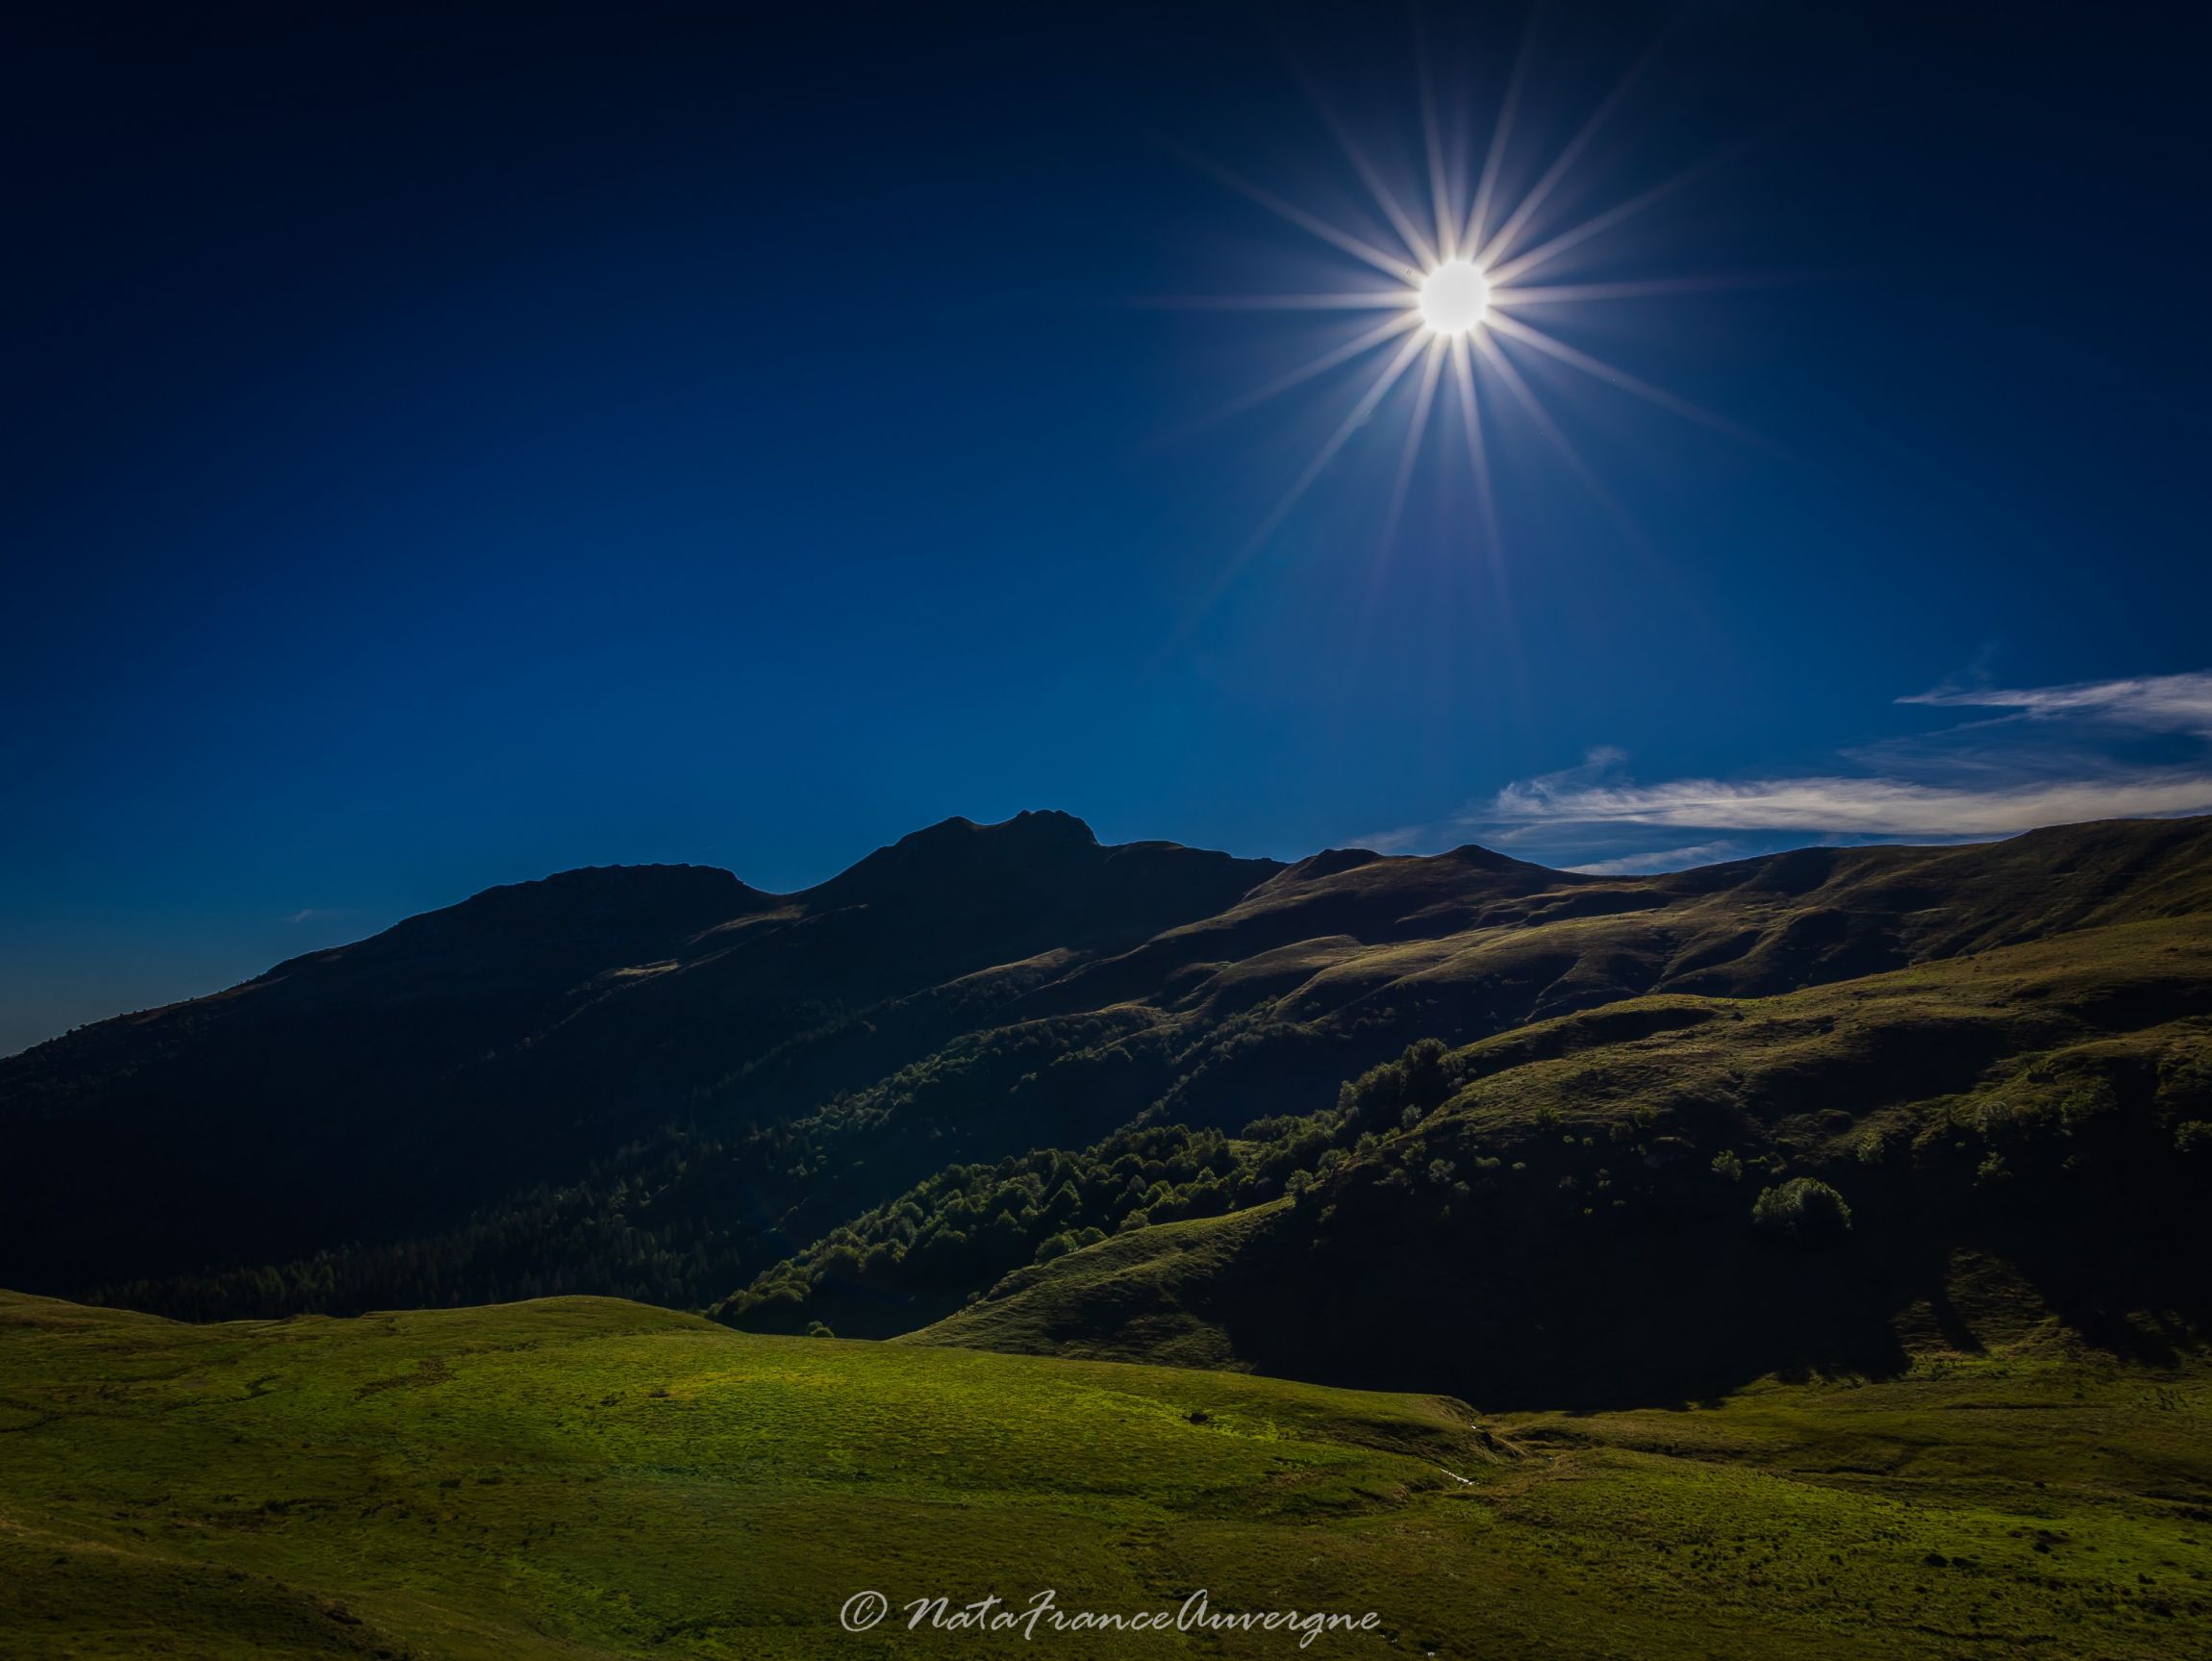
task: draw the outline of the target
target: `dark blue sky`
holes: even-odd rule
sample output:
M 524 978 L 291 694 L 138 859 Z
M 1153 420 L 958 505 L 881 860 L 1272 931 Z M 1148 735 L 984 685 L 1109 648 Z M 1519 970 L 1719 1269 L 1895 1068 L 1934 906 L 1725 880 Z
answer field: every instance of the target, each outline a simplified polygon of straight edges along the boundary
M 1256 552 L 1245 547 L 1373 370 L 1348 365 L 1225 420 L 1205 417 L 1361 325 L 1325 314 L 1163 308 L 1160 297 L 1345 289 L 1376 277 L 1219 183 L 1195 155 L 1367 235 L 1382 221 L 1299 81 L 1310 76 L 1392 183 L 1421 195 L 1413 13 L 1069 6 L 888 20 L 850 11 L 772 22 L 753 7 L 88 9 L 0 39 L 7 226 L 0 686 L 0 1052 L 97 1016 L 208 990 L 488 885 L 586 863 L 688 859 L 795 888 L 929 820 L 1062 806 L 1114 840 L 1152 836 L 1284 857 L 1349 842 L 1424 849 L 1475 839 L 1560 864 L 1686 862 L 1831 837 L 1989 835 L 2053 818 L 2212 808 L 2212 563 L 2205 558 L 2205 29 L 2174 7 L 1558 6 L 1535 34 L 1505 186 L 1525 189 L 1626 72 L 1646 67 L 1540 222 L 1559 229 L 1716 156 L 1720 164 L 1546 274 L 1561 283 L 1753 275 L 1760 284 L 1568 309 L 1547 328 L 1754 436 L 1728 438 L 1559 365 L 1530 375 L 1587 473 L 1508 406 L 1492 426 L 1500 540 L 1485 544 L 1456 434 L 1432 433 L 1383 541 L 1413 382 L 1376 411 Z M 1512 6 L 1421 14 L 1442 107 L 1486 136 L 1528 13 Z

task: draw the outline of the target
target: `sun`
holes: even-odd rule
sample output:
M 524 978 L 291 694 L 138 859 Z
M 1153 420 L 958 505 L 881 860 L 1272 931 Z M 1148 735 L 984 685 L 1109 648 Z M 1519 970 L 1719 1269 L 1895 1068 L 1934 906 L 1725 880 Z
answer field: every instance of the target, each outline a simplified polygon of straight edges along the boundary
M 1490 312 L 1491 285 L 1484 271 L 1470 260 L 1454 258 L 1438 263 L 1423 278 L 1418 292 L 1418 308 L 1422 322 L 1436 334 L 1448 337 L 1465 336 L 1483 322 Z
M 1614 263 L 1604 248 L 1625 223 L 1701 176 L 1722 158 L 1710 158 L 1577 220 L 1557 206 L 1590 184 L 1573 179 L 1577 164 L 1622 103 L 1641 70 L 1632 71 L 1541 168 L 1530 156 L 1507 167 L 1521 87 L 1530 53 L 1526 39 L 1484 148 L 1474 148 L 1470 112 L 1440 113 L 1425 60 L 1418 65 L 1426 184 L 1386 177 L 1320 92 L 1308 88 L 1380 219 L 1336 223 L 1201 158 L 1193 160 L 1225 186 L 1367 268 L 1343 287 L 1320 291 L 1200 296 L 1167 303 L 1205 309 L 1381 314 L 1372 324 L 1329 325 L 1320 350 L 1217 412 L 1229 415 L 1284 394 L 1349 363 L 1376 362 L 1336 425 L 1227 564 L 1215 591 L 1254 557 L 1345 448 L 1373 440 L 1376 416 L 1394 396 L 1407 405 L 1399 455 L 1378 542 L 1391 545 L 1432 424 L 1455 421 L 1465 444 L 1473 497 L 1475 541 L 1496 559 L 1502 541 L 1491 472 L 1495 436 L 1519 423 L 1547 441 L 1584 488 L 1620 511 L 1546 402 L 1567 370 L 1744 441 L 1756 441 L 1732 423 L 1570 343 L 1539 320 L 1574 321 L 1601 304 L 1716 290 L 1757 279 L 1722 276 L 1661 276 L 1565 282 L 1542 274 Z M 1508 182 L 1533 172 L 1525 188 Z

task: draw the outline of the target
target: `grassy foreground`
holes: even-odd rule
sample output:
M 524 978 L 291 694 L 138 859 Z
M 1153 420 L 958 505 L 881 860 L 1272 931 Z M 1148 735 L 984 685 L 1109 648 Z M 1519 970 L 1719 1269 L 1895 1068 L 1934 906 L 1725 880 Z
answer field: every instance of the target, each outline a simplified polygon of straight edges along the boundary
M 1361 1394 L 1239 1375 L 939 1348 L 742 1335 L 678 1314 L 604 1299 L 206 1327 L 0 1294 L 0 1654 L 14 1656 L 729 1656 L 1298 1654 L 1294 1634 L 909 1633 L 895 1617 L 865 1637 L 839 1630 L 838 1608 L 853 1593 L 1022 1599 L 1050 1587 L 1066 1611 L 1168 1609 L 1202 1585 L 1217 1609 L 1378 1612 L 1380 1634 L 1323 1634 L 1304 1653 L 1593 1657 L 2035 1654 L 2166 1657 L 2201 1644 L 2212 1611 L 2212 1372 L 2116 1368 L 2038 1333 L 1998 1355 L 1928 1357 L 1890 1383 L 1763 1384 L 1697 1410 L 1482 1420 L 1448 1398 Z

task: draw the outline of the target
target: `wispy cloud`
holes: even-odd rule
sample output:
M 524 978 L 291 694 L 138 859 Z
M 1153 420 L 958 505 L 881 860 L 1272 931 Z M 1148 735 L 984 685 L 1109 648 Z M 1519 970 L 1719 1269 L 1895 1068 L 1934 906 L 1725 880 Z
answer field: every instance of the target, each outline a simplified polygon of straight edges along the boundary
M 1727 839 L 1623 856 L 1566 868 L 1577 873 L 1595 875 L 1637 875 L 1686 869 L 1700 866 L 1722 863 L 1745 851 L 1741 843 Z
M 1900 704 L 2015 711 L 2033 718 L 2089 717 L 2147 732 L 2182 733 L 2212 739 L 2212 671 L 2071 684 L 2042 689 L 2007 690 L 1945 687 L 1898 699 Z
M 1634 825 L 1713 830 L 1795 831 L 1826 835 L 1978 837 L 2008 835 L 2044 825 L 2115 817 L 2152 817 L 2212 812 L 2212 771 L 2157 770 L 2138 774 L 2007 785 L 1970 783 L 1947 787 L 1893 778 L 1822 775 L 1732 781 L 1692 778 L 1646 786 L 1625 783 L 1559 786 L 1549 777 L 1509 784 L 1487 808 L 1470 813 L 1465 823 L 1512 825 L 1541 822 Z
M 1385 854 L 1395 854 L 1419 850 L 1426 845 L 1433 836 L 1434 827 L 1420 822 L 1370 833 L 1352 838 L 1346 845 Z
M 2023 689 L 1943 687 L 1898 700 L 1900 704 L 1998 712 L 1990 717 L 1845 753 L 1834 767 L 1798 774 L 1636 781 L 1619 750 L 1596 749 L 1578 767 L 1513 783 L 1462 814 L 1456 827 L 1502 843 L 1602 856 L 1574 868 L 1611 873 L 1656 869 L 1751 850 L 1722 842 L 1642 851 L 1634 845 L 1660 831 L 1721 832 L 1832 841 L 1966 840 L 2005 836 L 2047 825 L 2110 818 L 2170 817 L 2212 812 L 2212 673 L 2190 673 Z

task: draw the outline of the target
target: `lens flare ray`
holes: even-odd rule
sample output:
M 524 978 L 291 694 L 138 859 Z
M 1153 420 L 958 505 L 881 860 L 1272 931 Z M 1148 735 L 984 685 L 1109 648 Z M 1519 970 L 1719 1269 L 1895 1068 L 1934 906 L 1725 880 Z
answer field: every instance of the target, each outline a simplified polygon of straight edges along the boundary
M 1387 552 L 1394 541 L 1422 443 L 1449 342 L 1444 337 L 1429 340 L 1412 413 L 1378 545 Z
M 1479 248 L 1485 239 L 1489 214 L 1504 159 L 1510 143 L 1521 91 L 1524 87 L 1542 14 L 1542 7 L 1530 18 L 1524 32 L 1483 161 L 1478 186 L 1468 213 L 1465 231 L 1458 242 L 1462 248 Z
M 1420 336 L 1408 340 L 1373 381 L 1244 546 L 1244 557 L 1258 550 L 1353 435 L 1370 416 L 1426 342 Z
M 1680 415 L 1745 441 L 1754 441 L 1752 436 L 1720 416 L 1577 349 L 1538 329 L 1517 319 L 1499 310 L 1488 321 L 1500 334 L 1522 342 L 1584 373 Z
M 1307 80 L 1304 85 L 1309 98 L 1363 186 L 1406 247 L 1413 263 L 1424 268 L 1436 264 L 1442 256 L 1421 232 L 1333 108 L 1317 87 Z
M 1197 310 L 1292 314 L 1385 311 L 1393 315 L 1305 360 L 1215 413 L 1217 420 L 1271 400 L 1342 365 L 1384 353 L 1382 365 L 1213 585 L 1216 595 L 1268 541 L 1421 360 L 1379 521 L 1386 551 L 1397 534 L 1431 430 L 1457 421 L 1474 505 L 1471 536 L 1503 592 L 1498 471 L 1492 448 L 1501 420 L 1527 423 L 1578 483 L 1641 542 L 1626 515 L 1507 349 L 1536 353 L 1619 392 L 1747 443 L 1762 441 L 1720 415 L 1578 347 L 1522 315 L 1533 310 L 1571 323 L 1577 310 L 1614 302 L 1706 292 L 1778 279 L 1724 276 L 1571 278 L 1613 233 L 1741 151 L 1727 151 L 1544 236 L 1546 214 L 1598 138 L 1614 122 L 1657 58 L 1656 45 L 1612 88 L 1509 207 L 1503 205 L 1506 160 L 1527 109 L 1540 15 L 1525 29 L 1479 157 L 1468 153 L 1469 111 L 1440 109 L 1426 43 L 1417 22 L 1413 63 L 1420 143 L 1416 167 L 1428 192 L 1397 190 L 1328 99 L 1310 81 L 1304 88 L 1345 161 L 1404 248 L 1402 256 L 1208 162 L 1204 170 L 1265 211 L 1392 279 L 1392 286 L 1347 287 L 1340 291 L 1208 295 L 1148 304 Z M 1557 263 L 1568 280 L 1526 285 L 1521 279 Z
M 1222 407 L 1210 418 L 1217 420 L 1244 413 L 1328 370 L 1352 361 L 1420 323 L 1418 312 L 1408 311 L 1301 365 Z
M 1488 266 L 1497 263 L 1510 253 L 1517 239 L 1637 84 L 1650 61 L 1648 57 L 1626 76 L 1553 160 L 1494 236 L 1481 245 L 1475 263 Z
M 1196 164 L 1230 189 L 1290 223 L 1394 277 L 1403 277 L 1407 263 L 1405 259 L 1378 249 L 1369 242 L 1213 164 L 1199 160 Z
M 1485 538 L 1483 547 L 1494 568 L 1502 574 L 1503 563 L 1496 558 L 1498 540 L 1497 516 L 1473 368 L 1472 351 L 1467 337 L 1459 337 L 1450 342 L 1453 380 Z
M 1774 284 L 1792 280 L 1784 274 L 1746 274 L 1568 285 L 1535 286 L 1516 285 L 1498 295 L 1498 303 L 1518 310 L 1536 307 L 1720 292 Z
M 1531 422 L 1594 496 L 1633 537 L 1636 533 L 1633 521 L 1521 373 L 1492 339 L 1479 337 L 1473 343 L 1487 365 L 1519 404 Z
M 1408 310 L 1415 304 L 1405 289 L 1383 290 L 1356 290 L 1329 293 L 1279 293 L 1174 296 L 1142 299 L 1135 303 L 1147 309 L 1207 311 Z
M 1729 158 L 1723 155 L 1711 158 L 1627 200 L 1556 235 L 1536 247 L 1494 266 L 1495 280 L 1504 284 L 1542 266 L 1571 249 L 1621 224 L 1700 177 Z
M 1416 71 L 1421 120 L 1424 158 L 1427 165 L 1431 212 L 1434 217 L 1438 260 L 1446 262 L 1456 257 L 1459 251 L 1457 193 L 1453 187 L 1429 61 L 1417 12 L 1415 15 L 1416 37 Z

